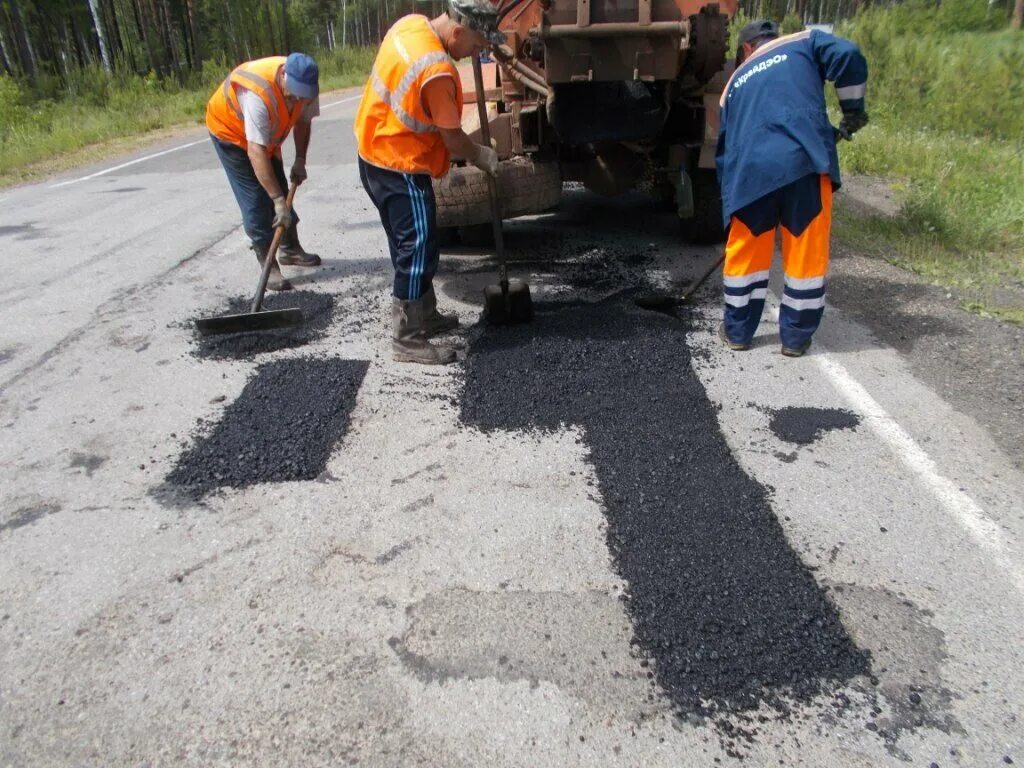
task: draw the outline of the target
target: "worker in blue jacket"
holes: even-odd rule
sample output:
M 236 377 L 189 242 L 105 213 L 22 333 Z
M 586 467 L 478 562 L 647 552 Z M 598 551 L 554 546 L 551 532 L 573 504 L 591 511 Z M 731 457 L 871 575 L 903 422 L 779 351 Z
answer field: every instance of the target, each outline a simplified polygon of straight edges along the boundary
M 865 106 L 867 63 L 856 44 L 816 29 L 780 37 L 775 23 L 757 20 L 740 30 L 736 68 L 721 97 L 721 123 L 716 159 L 722 195 L 724 223 L 730 227 L 724 268 L 725 312 L 718 334 L 733 351 L 749 349 L 763 310 L 777 230 L 781 227 L 783 264 L 785 276 L 779 326 L 783 355 L 798 357 L 806 351 L 823 315 L 831 220 L 832 192 L 840 186 L 836 137 L 849 138 L 868 122 Z M 834 82 L 843 116 L 839 129 L 833 128 L 826 113 L 824 81 Z

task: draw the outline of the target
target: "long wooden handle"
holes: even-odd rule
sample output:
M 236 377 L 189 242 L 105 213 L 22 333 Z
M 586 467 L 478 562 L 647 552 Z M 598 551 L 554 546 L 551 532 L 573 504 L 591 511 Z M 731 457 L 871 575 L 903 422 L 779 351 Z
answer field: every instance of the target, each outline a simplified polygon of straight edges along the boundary
M 496 178 L 486 173 L 490 199 L 493 234 L 499 265 L 499 282 L 502 288 L 503 292 L 507 292 L 508 283 L 507 270 L 503 240 L 502 223 Z M 482 144 L 487 147 L 491 148 L 491 141 L 481 63 L 477 57 L 473 57 L 472 62 L 476 100 L 480 124 Z
M 263 264 L 260 278 L 251 307 L 251 313 L 256 313 L 261 310 L 269 275 L 276 262 L 276 255 L 285 230 L 284 225 L 279 225 L 275 230 L 271 244 Z M 297 188 L 301 182 L 291 184 L 286 200 L 287 207 L 291 209 Z

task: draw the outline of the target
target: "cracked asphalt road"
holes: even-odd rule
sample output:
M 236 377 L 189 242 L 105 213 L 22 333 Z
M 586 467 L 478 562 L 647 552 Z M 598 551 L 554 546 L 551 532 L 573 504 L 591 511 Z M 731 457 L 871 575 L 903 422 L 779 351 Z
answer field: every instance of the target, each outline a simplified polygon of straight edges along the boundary
M 715 339 L 715 286 L 656 350 L 671 377 L 662 394 L 635 387 L 629 364 L 614 369 L 625 402 L 607 403 L 617 434 L 643 427 L 651 457 L 677 429 L 689 446 L 714 445 L 715 461 L 696 448 L 685 457 L 697 498 L 671 497 L 656 521 L 694 553 L 719 556 L 716 521 L 699 515 L 757 501 L 788 559 L 843 626 L 836 636 L 870 659 L 869 666 L 790 694 L 778 683 L 762 708 L 720 711 L 713 718 L 680 709 L 650 637 L 679 641 L 693 658 L 720 660 L 707 623 L 698 624 L 700 576 L 669 582 L 674 563 L 658 560 L 653 590 L 670 602 L 668 634 L 650 633 L 632 609 L 652 590 L 609 549 L 609 536 L 632 526 L 628 506 L 604 494 L 626 486 L 652 493 L 674 485 L 641 476 L 644 464 L 609 444 L 600 400 L 531 427 L 531 401 L 549 396 L 536 371 L 515 370 L 523 417 L 481 427 L 464 419 L 464 375 L 478 360 L 439 370 L 393 364 L 386 332 L 391 270 L 377 217 L 358 182 L 351 129 L 356 102 L 328 106 L 314 128 L 309 181 L 299 192 L 305 243 L 325 258 L 322 270 L 288 271 L 301 289 L 331 297 L 334 315 L 321 336 L 253 358 L 208 359 L 198 355 L 187 321 L 250 291 L 256 276 L 226 181 L 207 142 L 92 176 L 139 156 L 1 193 L 0 240 L 8 265 L 0 309 L 0 766 L 471 766 L 886 765 L 993 766 L 1024 760 L 1024 661 L 1019 629 L 1024 619 L 1024 479 L 1005 432 L 994 438 L 978 392 L 965 401 L 947 372 L 939 390 L 914 350 L 890 346 L 883 313 L 831 307 L 811 355 L 795 361 L 779 356 L 770 311 L 754 350 L 732 355 Z M 364 372 L 326 463 L 312 479 L 218 487 L 198 500 L 168 504 L 155 492 L 210 425 L 220 423 L 264 363 L 312 369 L 306 359 L 340 360 Z M 619 291 L 668 280 L 687 281 L 716 255 L 680 244 L 671 219 L 653 212 L 640 195 L 609 201 L 573 190 L 559 212 L 506 225 L 514 275 L 529 277 L 538 302 L 601 301 Z M 441 301 L 461 314 L 463 356 L 490 349 L 475 322 L 491 268 L 479 251 L 446 253 L 439 281 Z M 540 359 L 572 360 L 580 398 L 608 396 L 609 356 L 577 328 L 537 347 Z M 848 413 L 847 428 L 821 429 L 805 442 L 783 440 L 774 413 Z M 653 429 L 651 397 L 675 398 Z M 603 390 L 588 388 L 587 366 L 601 361 Z M 748 488 L 746 500 L 711 495 L 719 488 Z M 724 459 L 740 482 L 714 483 Z M 638 372 L 653 353 L 636 344 Z M 653 546 L 635 552 L 637 564 L 657 554 Z M 200 131 L 155 151 L 204 138 Z

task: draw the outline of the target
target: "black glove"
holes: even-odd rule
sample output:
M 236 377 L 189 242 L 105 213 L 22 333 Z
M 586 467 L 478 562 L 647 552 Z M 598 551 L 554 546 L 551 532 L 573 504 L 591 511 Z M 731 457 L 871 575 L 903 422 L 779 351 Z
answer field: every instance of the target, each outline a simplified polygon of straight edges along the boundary
M 868 123 L 868 114 L 863 110 L 850 110 L 844 112 L 839 128 L 840 134 L 848 140 Z

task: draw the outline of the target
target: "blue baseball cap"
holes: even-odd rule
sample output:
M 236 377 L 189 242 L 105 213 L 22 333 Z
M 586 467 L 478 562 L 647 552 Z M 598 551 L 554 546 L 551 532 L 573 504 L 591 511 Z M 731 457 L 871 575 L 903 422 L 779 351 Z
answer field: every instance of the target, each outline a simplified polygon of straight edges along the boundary
M 291 93 L 302 99 L 313 99 L 317 97 L 319 92 L 319 73 L 318 66 L 313 58 L 303 53 L 296 52 L 288 55 L 284 66 L 286 86 Z

